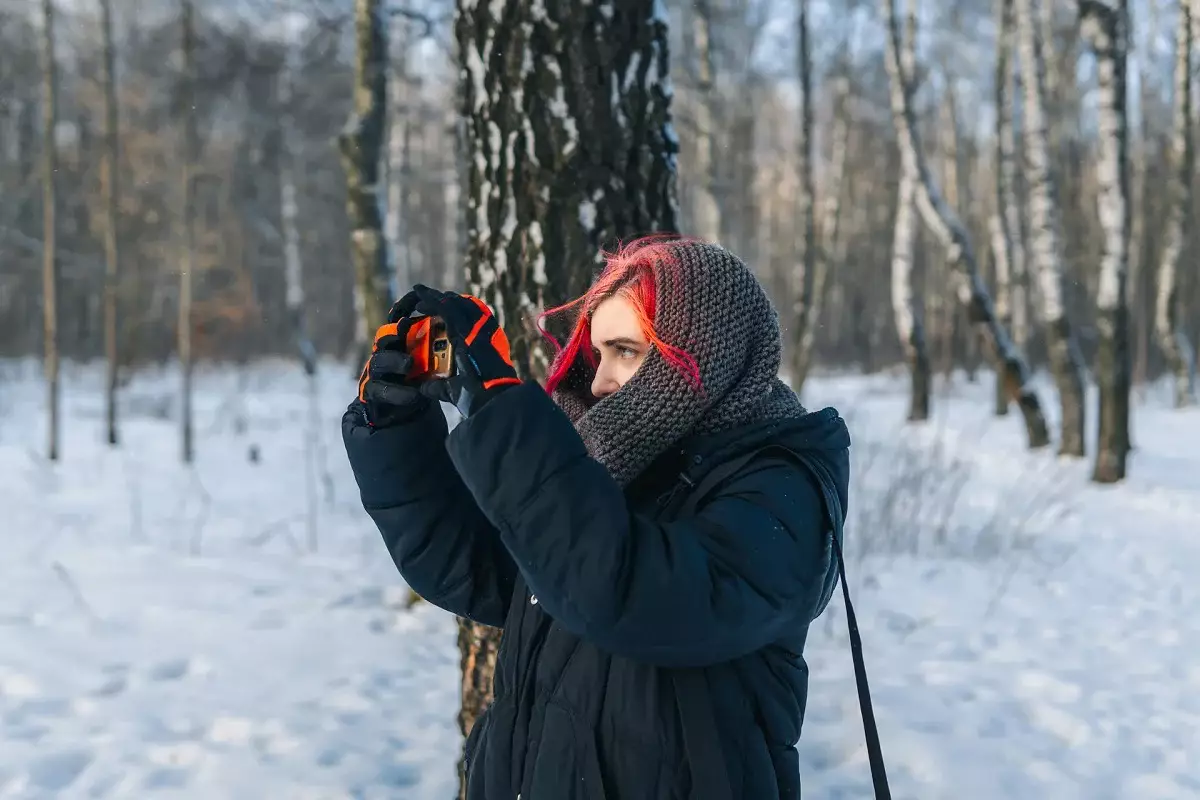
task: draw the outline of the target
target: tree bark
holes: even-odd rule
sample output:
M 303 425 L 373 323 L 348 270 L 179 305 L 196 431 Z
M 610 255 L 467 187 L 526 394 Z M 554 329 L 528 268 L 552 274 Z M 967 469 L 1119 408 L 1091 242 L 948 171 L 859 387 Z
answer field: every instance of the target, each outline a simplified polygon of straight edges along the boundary
M 820 204 L 820 227 L 814 234 L 813 278 L 811 286 L 811 309 L 805 316 L 799 329 L 793 371 L 793 387 L 797 394 L 801 392 L 812 366 L 816 332 L 824 309 L 828 279 L 833 265 L 841 264 L 844 258 L 845 240 L 842 230 L 842 202 L 849 151 L 850 121 L 850 81 L 847 73 L 843 72 L 836 80 L 835 117 L 830 136 L 831 142 L 829 167 Z
M 547 303 L 558 305 L 586 289 L 603 249 L 638 233 L 676 230 L 675 165 L 678 146 L 671 120 L 666 16 L 657 0 L 620 0 L 607 4 L 544 3 L 537 0 L 511 1 L 497 18 L 498 5 L 458 0 L 455 30 L 461 64 L 465 159 L 468 166 L 466 271 L 470 290 L 490 305 L 510 340 L 513 361 L 522 377 L 543 380 L 549 361 L 536 327 L 536 315 Z M 465 738 L 490 700 L 499 631 L 460 620 L 463 671 L 461 729 Z
M 407 20 L 398 15 L 392 19 L 390 70 L 388 81 L 389 101 L 387 143 L 387 197 L 386 236 L 394 264 L 394 277 L 397 293 L 406 292 L 414 283 L 410 255 L 411 245 L 407 214 L 407 202 L 413 177 L 408 157 L 412 110 L 408 102 L 408 53 Z
M 888 27 L 886 38 L 886 64 L 890 78 L 892 115 L 902 147 L 908 150 L 917 170 L 917 204 L 926 225 L 946 249 L 948 260 L 957 273 L 957 292 L 960 303 L 967 307 L 969 320 L 978 330 L 993 359 L 1004 363 L 1005 382 L 1022 411 L 1030 448 L 1048 445 L 1048 432 L 1038 396 L 1031 383 L 1031 376 L 1023 354 L 1014 345 L 1007 332 L 997 321 L 991 299 L 980 275 L 972 243 L 962 223 L 944 201 L 936 188 L 925 162 L 911 101 L 911 89 L 904 76 L 901 58 L 901 35 L 893 0 L 881 0 L 883 15 Z
M 292 31 L 285 31 L 285 55 L 278 79 L 278 133 L 280 148 L 278 154 L 280 193 L 280 215 L 284 254 L 285 280 L 285 303 L 301 366 L 309 377 L 315 376 L 317 368 L 317 352 L 309 336 L 296 181 L 297 169 L 296 149 L 293 143 L 295 122 L 292 109 L 297 55 Z
M 1173 376 L 1175 405 L 1180 408 L 1197 403 L 1195 353 L 1186 330 L 1183 298 L 1178 285 L 1178 273 L 1186 243 L 1185 226 L 1187 220 L 1193 220 L 1193 175 L 1195 160 L 1195 147 L 1191 131 L 1192 91 L 1190 56 L 1193 46 L 1194 15 L 1200 10 L 1200 4 L 1192 0 L 1181 0 L 1176 33 L 1171 151 L 1172 173 L 1169 186 L 1170 202 L 1158 270 L 1154 328 L 1159 346 L 1165 355 Z
M 1097 361 L 1097 376 L 1100 400 L 1097 450 L 1092 479 L 1101 483 L 1112 483 L 1125 479 L 1129 444 L 1129 425 L 1131 378 L 1127 293 L 1130 214 L 1128 187 L 1126 80 L 1127 11 L 1122 0 L 1116 8 L 1097 0 L 1079 0 L 1081 33 L 1090 44 L 1097 59 L 1098 87 L 1098 133 L 1100 153 L 1097 170 L 1099 216 L 1104 235 L 1097 304 L 1100 339 Z
M 692 235 L 714 243 L 721 242 L 722 220 L 717 159 L 720 101 L 717 95 L 713 35 L 713 0 L 695 0 L 693 6 L 691 36 L 695 54 L 696 86 L 698 97 L 694 108 L 696 160 L 694 165 L 698 178 L 691 201 L 693 210 Z
M 44 141 L 43 146 L 43 291 L 44 367 L 47 392 L 48 423 L 47 440 L 47 458 L 52 461 L 58 460 L 60 455 L 60 377 L 58 320 L 60 279 L 57 258 L 57 147 L 56 138 L 58 115 L 58 80 L 55 50 L 55 10 L 53 0 L 43 0 L 42 56 Z
M 909 367 L 911 381 L 909 421 L 925 421 L 930 413 L 931 382 L 931 367 L 925 335 L 922 311 L 919 305 L 912 278 L 917 221 L 915 207 L 917 185 L 920 179 L 915 150 L 902 144 L 900 148 L 901 168 L 893 233 L 891 263 L 891 298 L 897 332 Z M 917 10 L 917 0 L 907 0 L 905 15 L 904 36 L 901 42 L 897 78 L 892 85 L 893 111 L 899 104 L 907 107 L 911 100 L 915 70 L 915 41 Z M 889 2 L 890 11 L 894 14 L 894 5 Z
M 819 245 L 816 241 L 812 82 L 812 67 L 809 43 L 808 0 L 798 0 L 798 26 L 797 69 L 801 94 L 798 133 L 798 193 L 796 204 L 794 267 L 792 278 L 792 290 L 794 294 L 793 315 L 796 333 L 792 385 L 797 392 L 801 391 L 810 364 L 813 333 L 820 310 L 820 302 L 827 270 L 825 259 L 819 257 Z M 835 136 L 845 132 L 834 131 Z
M 1037 0 L 1014 0 L 1021 67 L 1024 83 L 1023 125 L 1030 212 L 1030 238 L 1031 256 L 1038 281 L 1041 318 L 1045 328 L 1051 364 L 1060 396 L 1062 411 L 1062 430 L 1059 453 L 1064 456 L 1081 457 L 1085 455 L 1084 425 L 1085 419 L 1085 367 L 1067 311 L 1059 213 L 1055 193 L 1055 182 L 1051 165 L 1044 100 L 1045 92 L 1045 62 L 1043 46 L 1036 22 Z
M 194 58 L 195 38 L 193 5 L 191 0 L 181 0 L 181 106 L 183 117 L 183 162 L 181 171 L 182 201 L 180 225 L 183 231 L 182 242 L 177 330 L 177 348 L 181 371 L 181 457 L 184 463 L 191 463 L 194 458 L 194 433 L 192 404 L 193 342 L 192 301 L 194 277 L 194 176 L 198 151 L 195 105 L 195 85 Z
M 1016 192 L 1017 167 L 1013 115 L 1014 95 L 1009 93 L 1014 85 L 1014 66 L 1010 58 L 1015 42 L 1012 0 L 997 0 L 998 32 L 996 70 L 994 80 L 996 115 L 995 146 L 995 210 L 990 221 L 995 268 L 996 312 L 999 323 L 1007 328 L 1010 324 L 1017 347 L 1024 347 L 1026 326 L 1024 308 L 1025 255 L 1020 226 L 1020 208 Z M 1009 400 L 1002 374 L 998 372 L 996 379 L 995 412 L 998 417 L 1008 414 Z
M 118 445 L 117 399 L 120 359 L 119 336 L 119 297 L 120 261 L 118 228 L 119 190 L 119 111 L 116 87 L 116 65 L 111 0 L 100 0 L 103 55 L 102 53 L 105 115 L 105 153 L 104 157 L 105 221 L 104 343 L 106 356 L 105 415 L 108 444 Z
M 347 215 L 351 230 L 351 255 L 355 276 L 355 301 L 357 317 L 355 364 L 361 365 L 365 361 L 374 332 L 384 323 L 392 301 L 391 278 L 384 224 L 381 166 L 387 122 L 388 22 L 384 0 L 355 0 L 355 36 L 356 42 L 353 99 L 353 110 L 338 140 L 347 191 Z

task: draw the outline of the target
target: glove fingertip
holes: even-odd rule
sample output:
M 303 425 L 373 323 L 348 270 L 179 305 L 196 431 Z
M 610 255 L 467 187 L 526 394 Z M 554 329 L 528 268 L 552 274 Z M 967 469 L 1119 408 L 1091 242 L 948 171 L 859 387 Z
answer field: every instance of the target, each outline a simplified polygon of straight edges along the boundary
M 435 400 L 449 402 L 448 394 L 444 380 L 436 380 L 420 384 L 419 390 L 422 395 L 428 398 Z

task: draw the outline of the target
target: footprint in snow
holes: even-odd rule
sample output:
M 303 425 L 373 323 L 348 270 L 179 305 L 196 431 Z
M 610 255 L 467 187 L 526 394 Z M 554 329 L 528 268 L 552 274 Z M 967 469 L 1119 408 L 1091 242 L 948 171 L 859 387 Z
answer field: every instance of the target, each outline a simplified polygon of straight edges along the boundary
M 161 662 L 152 666 L 149 670 L 149 677 L 153 680 L 162 682 L 179 680 L 188 676 L 200 677 L 211 673 L 211 668 L 207 663 L 198 659 L 178 658 Z
M 30 784 L 40 789 L 52 792 L 61 792 L 69 788 L 89 766 L 93 759 L 93 754 L 87 750 L 77 749 L 68 749 L 39 756 L 30 763 L 27 773 Z
M 111 675 L 97 688 L 91 693 L 93 697 L 107 698 L 117 696 L 125 692 L 128 687 L 128 679 L 123 675 Z

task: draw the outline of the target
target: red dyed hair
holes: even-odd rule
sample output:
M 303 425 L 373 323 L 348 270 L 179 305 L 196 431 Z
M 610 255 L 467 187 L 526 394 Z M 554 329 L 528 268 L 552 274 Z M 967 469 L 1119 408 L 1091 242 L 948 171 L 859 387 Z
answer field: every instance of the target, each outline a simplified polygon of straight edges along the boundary
M 600 277 L 584 295 L 564 305 L 547 310 L 539 317 L 539 329 L 555 348 L 555 358 L 545 385 L 547 393 L 554 393 L 581 356 L 594 371 L 599 365 L 591 344 L 590 318 L 602 301 L 619 294 L 632 305 L 644 336 L 662 355 L 667 362 L 682 373 L 697 391 L 702 391 L 700 371 L 694 358 L 683 350 L 663 340 L 658 334 L 654 325 L 657 301 L 656 269 L 670 268 L 678 263 L 676 247 L 690 241 L 674 235 L 659 234 L 642 237 L 621 245 L 615 253 L 604 252 L 605 266 Z M 565 346 L 548 333 L 542 323 L 547 317 L 581 307 Z

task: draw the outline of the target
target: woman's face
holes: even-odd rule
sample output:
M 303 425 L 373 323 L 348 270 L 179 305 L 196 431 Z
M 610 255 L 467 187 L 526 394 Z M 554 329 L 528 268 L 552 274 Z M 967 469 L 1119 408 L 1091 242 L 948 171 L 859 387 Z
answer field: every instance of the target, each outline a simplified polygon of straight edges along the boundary
M 644 335 L 635 309 L 627 299 L 618 294 L 603 300 L 594 311 L 590 321 L 591 345 L 599 362 L 591 388 L 592 395 L 599 398 L 615 393 L 631 378 L 646 358 L 650 345 Z

